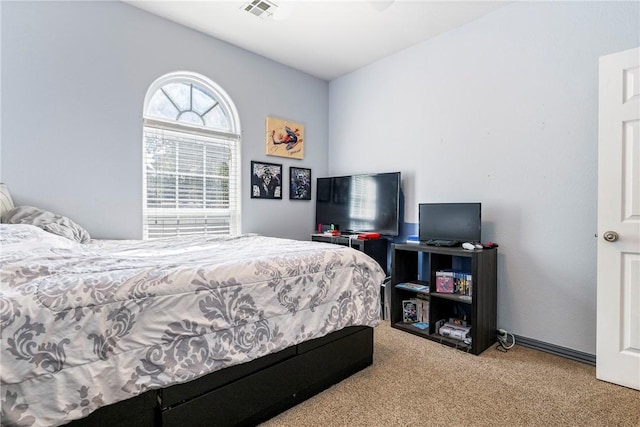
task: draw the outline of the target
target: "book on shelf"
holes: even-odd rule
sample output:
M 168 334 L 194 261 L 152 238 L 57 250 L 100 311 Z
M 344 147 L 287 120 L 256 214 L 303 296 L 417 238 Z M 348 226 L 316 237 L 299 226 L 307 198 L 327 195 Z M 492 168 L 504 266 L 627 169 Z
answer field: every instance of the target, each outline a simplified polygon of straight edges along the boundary
M 403 314 L 403 322 L 408 323 L 414 323 L 418 321 L 418 314 L 417 310 L 418 308 L 416 299 L 402 300 Z
M 436 274 L 436 291 L 440 293 L 454 293 L 455 290 L 454 285 L 454 281 L 453 277 L 445 274 L 440 274 L 439 270 Z
M 440 270 L 436 272 L 436 291 L 442 293 L 454 293 L 470 297 L 472 296 L 472 275 L 469 273 L 453 270 Z
M 415 281 L 413 282 L 402 282 L 395 285 L 398 288 L 404 289 L 417 292 L 425 293 L 429 293 L 430 287 L 429 289 L 429 285 Z
M 428 324 L 429 320 L 429 300 L 420 298 L 416 298 L 417 320 L 419 322 Z

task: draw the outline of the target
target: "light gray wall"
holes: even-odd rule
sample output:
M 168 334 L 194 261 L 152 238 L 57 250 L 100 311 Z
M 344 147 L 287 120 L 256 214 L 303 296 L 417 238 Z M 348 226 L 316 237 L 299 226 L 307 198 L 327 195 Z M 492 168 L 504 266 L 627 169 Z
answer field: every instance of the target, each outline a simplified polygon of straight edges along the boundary
M 330 83 L 330 174 L 398 169 L 402 171 L 405 196 L 405 222 L 417 223 L 417 203 L 479 201 L 483 204 L 483 240 L 499 242 L 498 305 L 498 326 L 519 335 L 593 354 L 595 350 L 596 312 L 596 243 L 598 83 L 598 57 L 640 45 L 639 3 L 611 2 L 518 2 L 500 9 L 472 23 L 401 52 Z
M 141 236 L 141 121 L 143 97 L 151 81 L 168 72 L 182 69 L 202 73 L 223 87 L 238 107 L 243 131 L 243 189 L 248 187 L 249 160 L 260 160 L 297 166 L 311 167 L 314 177 L 355 172 L 402 171 L 406 222 L 417 223 L 417 203 L 431 201 L 481 201 L 483 205 L 483 238 L 500 243 L 498 325 L 516 334 L 595 354 L 597 121 L 598 56 L 640 45 L 638 3 L 590 2 L 544 3 L 514 3 L 470 24 L 328 83 L 117 2 L 2 2 L 0 163 L 1 179 L 9 184 L 18 203 L 37 205 L 73 217 L 96 237 L 133 238 Z M 305 239 L 313 225 L 313 203 L 284 200 L 251 200 L 247 190 L 243 195 L 243 231 Z M 264 155 L 264 118 L 270 114 L 305 124 L 307 144 L 303 162 Z
M 1 142 L 1 179 L 9 185 L 16 203 L 35 205 L 70 217 L 88 229 L 94 238 L 139 238 L 142 234 L 141 213 L 142 207 L 141 172 L 142 111 L 145 92 L 155 79 L 169 72 L 183 70 L 200 73 L 220 85 L 230 96 L 238 109 L 242 128 L 243 232 L 256 232 L 266 235 L 306 239 L 313 230 L 315 209 L 313 201 L 288 201 L 289 189 L 284 189 L 283 200 L 265 200 L 249 199 L 249 167 L 251 159 L 283 164 L 286 184 L 290 165 L 311 168 L 314 177 L 326 174 L 327 162 L 328 83 L 223 42 L 152 15 L 121 2 L 3 2 L 1 52 L 2 113 Z M 269 115 L 305 124 L 305 160 L 295 160 L 265 155 L 265 119 Z

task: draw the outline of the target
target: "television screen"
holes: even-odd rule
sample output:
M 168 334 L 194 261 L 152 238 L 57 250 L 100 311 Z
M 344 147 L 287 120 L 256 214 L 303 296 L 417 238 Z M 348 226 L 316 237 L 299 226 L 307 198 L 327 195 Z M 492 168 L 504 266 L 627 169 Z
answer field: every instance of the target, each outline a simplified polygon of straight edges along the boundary
M 377 232 L 382 235 L 397 236 L 399 232 L 400 200 L 400 171 L 391 173 L 367 174 L 333 177 L 318 178 L 316 189 L 316 226 L 321 225 L 325 229 L 333 223 L 341 232 L 351 233 L 368 232 Z
M 419 206 L 419 238 L 421 243 L 427 243 L 431 240 L 446 240 L 458 242 L 481 242 L 481 203 L 421 203 Z

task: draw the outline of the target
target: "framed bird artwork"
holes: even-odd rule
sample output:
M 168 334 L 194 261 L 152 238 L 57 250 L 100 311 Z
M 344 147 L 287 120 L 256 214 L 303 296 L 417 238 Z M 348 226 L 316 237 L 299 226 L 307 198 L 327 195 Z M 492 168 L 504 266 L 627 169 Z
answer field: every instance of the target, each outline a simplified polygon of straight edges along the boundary
M 266 154 L 268 155 L 284 157 L 296 159 L 304 159 L 304 125 L 271 117 L 266 117 Z

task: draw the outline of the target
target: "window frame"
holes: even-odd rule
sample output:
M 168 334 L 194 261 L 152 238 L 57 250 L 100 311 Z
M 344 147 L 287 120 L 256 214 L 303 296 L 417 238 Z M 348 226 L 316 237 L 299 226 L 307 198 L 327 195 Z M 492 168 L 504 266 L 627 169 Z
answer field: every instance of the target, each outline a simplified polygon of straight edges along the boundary
M 214 217 L 216 212 L 220 212 L 221 208 L 151 208 L 147 207 L 147 171 L 146 156 L 147 132 L 169 132 L 173 134 L 181 134 L 186 137 L 207 138 L 228 142 L 232 151 L 229 167 L 229 226 L 229 233 L 224 235 L 234 236 L 241 234 L 241 202 L 242 198 L 241 165 L 241 133 L 238 112 L 228 94 L 218 85 L 204 76 L 190 72 L 175 72 L 164 75 L 153 82 L 149 87 L 145 96 L 143 111 L 142 159 L 143 176 L 142 189 L 142 211 L 143 239 L 150 239 L 156 237 L 149 237 L 149 224 L 147 219 L 151 216 L 162 216 L 179 218 L 181 214 L 187 217 L 200 214 L 205 217 L 206 212 L 211 212 Z M 164 119 L 148 115 L 149 105 L 154 95 L 165 86 L 172 83 L 180 83 L 193 85 L 209 92 L 225 114 L 229 125 L 229 129 L 219 129 L 190 123 L 186 124 L 170 118 Z M 176 234 L 208 234 L 206 233 L 180 233 L 178 224 Z M 203 179 L 206 179 L 206 173 L 203 173 Z M 184 113 L 180 111 L 178 115 Z M 222 234 L 213 234 L 219 236 Z

